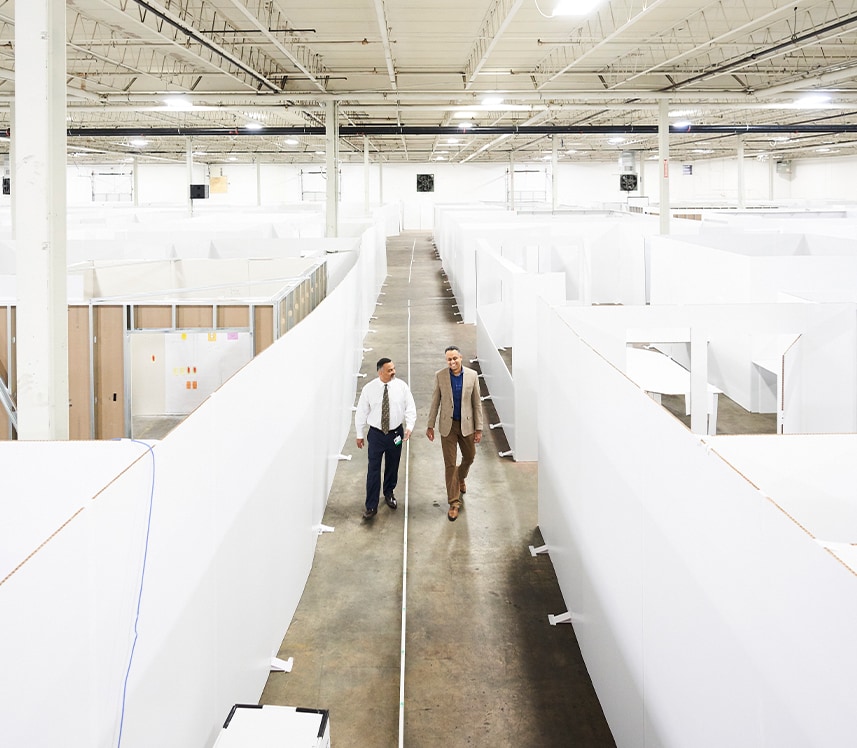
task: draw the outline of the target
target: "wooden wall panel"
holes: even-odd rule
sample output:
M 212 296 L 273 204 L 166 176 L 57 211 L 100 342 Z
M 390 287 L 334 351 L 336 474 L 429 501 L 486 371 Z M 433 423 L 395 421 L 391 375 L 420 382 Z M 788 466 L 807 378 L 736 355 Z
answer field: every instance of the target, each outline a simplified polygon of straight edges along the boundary
M 254 313 L 255 330 L 254 339 L 254 355 L 258 355 L 263 350 L 274 342 L 273 308 L 271 305 L 255 306 Z
M 213 326 L 213 310 L 212 306 L 202 306 L 195 305 L 191 306 L 177 306 L 176 323 L 177 328 L 194 328 L 211 329 Z
M 249 307 L 246 305 L 230 305 L 228 306 L 219 306 L 217 310 L 217 328 L 250 328 L 250 322 Z
M 94 313 L 95 343 L 94 347 L 95 369 L 95 435 L 97 439 L 121 438 L 126 436 L 125 412 L 124 357 L 124 310 L 121 306 L 95 306 Z
M 69 392 L 69 438 L 73 440 L 87 440 L 92 438 L 90 403 L 91 382 L 90 371 L 90 357 L 89 306 L 70 306 L 68 312 Z
M 172 309 L 170 305 L 163 306 L 159 305 L 148 305 L 144 306 L 134 306 L 134 329 L 170 329 L 172 326 Z

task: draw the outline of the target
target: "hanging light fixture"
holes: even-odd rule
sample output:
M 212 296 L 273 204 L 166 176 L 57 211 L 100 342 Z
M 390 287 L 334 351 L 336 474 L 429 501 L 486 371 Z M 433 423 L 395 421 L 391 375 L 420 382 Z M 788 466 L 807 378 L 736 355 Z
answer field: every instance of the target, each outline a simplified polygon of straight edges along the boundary
M 553 14 L 554 17 L 563 16 L 582 16 L 591 12 L 602 0 L 557 0 L 554 5 Z

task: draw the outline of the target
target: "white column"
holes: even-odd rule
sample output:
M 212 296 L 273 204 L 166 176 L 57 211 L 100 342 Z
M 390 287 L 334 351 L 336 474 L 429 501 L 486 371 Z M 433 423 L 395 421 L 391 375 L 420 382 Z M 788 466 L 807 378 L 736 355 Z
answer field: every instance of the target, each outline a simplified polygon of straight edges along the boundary
M 261 174 L 261 165 L 258 157 L 254 157 L 254 161 L 256 174 L 256 195 L 257 199 L 256 202 L 259 207 L 262 205 L 262 197 Z
M 133 204 L 135 207 L 139 207 L 139 158 L 134 155 L 132 166 L 132 180 L 133 200 Z
M 509 160 L 510 158 L 509 167 L 509 211 L 515 211 L 515 183 L 514 176 L 515 172 L 514 151 L 510 150 Z
M 15 199 L 17 242 L 17 395 L 19 438 L 28 440 L 69 439 L 68 327 L 66 275 L 66 167 L 65 4 L 49 0 L 30 0 L 17 3 L 15 15 L 15 115 L 11 134 L 15 142 Z
M 774 153 L 769 151 L 768 166 L 768 197 L 769 201 L 774 201 L 774 184 L 775 172 Z M 14 196 L 14 189 L 13 194 Z
M 186 167 L 187 177 L 186 196 L 188 207 L 188 211 L 191 216 L 193 215 L 193 201 L 190 195 L 190 185 L 193 184 L 193 162 L 192 139 L 189 137 L 186 138 Z
M 558 141 L 556 135 L 551 135 L 552 145 L 552 155 L 551 166 L 552 172 L 551 176 L 552 198 L 551 204 L 552 206 L 552 211 L 556 211 L 558 204 Z
M 370 194 L 370 170 L 369 147 L 369 143 L 368 136 L 364 135 L 363 140 L 364 168 L 364 214 L 369 216 L 371 203 Z
M 16 137 L 10 135 L 9 146 L 9 164 L 11 191 L 10 199 L 11 217 L 11 235 L 13 239 L 17 239 L 16 224 L 16 220 L 17 216 L 16 211 L 17 202 L 16 198 L 17 192 L 14 185 L 16 177 L 16 141 Z M 13 130 L 15 125 L 16 110 L 14 98 L 10 104 L 10 126 Z
M 379 154 L 378 162 L 379 180 L 379 202 L 382 206 L 384 204 L 383 187 L 383 163 L 381 158 Z
M 660 191 L 659 198 L 660 233 L 667 236 L 670 232 L 670 210 L 669 175 L 669 102 L 663 99 L 659 104 L 659 122 L 658 126 L 659 144 Z
M 745 155 L 744 146 L 744 140 L 742 135 L 737 135 L 738 142 L 737 153 L 737 178 L 738 182 L 737 187 L 737 205 L 739 209 L 745 209 L 745 168 L 744 159 Z
M 325 123 L 326 135 L 326 167 L 327 177 L 326 192 L 326 222 L 325 237 L 338 237 L 338 166 L 339 162 L 338 153 L 338 104 L 335 100 L 326 101 L 326 119 Z

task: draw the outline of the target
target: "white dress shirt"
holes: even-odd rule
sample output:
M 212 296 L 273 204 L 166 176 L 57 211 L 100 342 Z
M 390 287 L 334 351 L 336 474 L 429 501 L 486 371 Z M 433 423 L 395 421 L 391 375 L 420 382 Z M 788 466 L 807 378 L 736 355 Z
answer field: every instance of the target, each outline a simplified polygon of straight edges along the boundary
M 381 409 L 384 385 L 379 376 L 365 385 L 362 390 L 359 398 L 355 415 L 355 431 L 357 439 L 363 439 L 368 425 L 380 429 Z M 416 406 L 411 392 L 406 382 L 394 376 L 388 384 L 388 394 L 390 410 L 390 429 L 392 430 L 404 423 L 405 429 L 409 431 L 413 431 L 416 419 Z

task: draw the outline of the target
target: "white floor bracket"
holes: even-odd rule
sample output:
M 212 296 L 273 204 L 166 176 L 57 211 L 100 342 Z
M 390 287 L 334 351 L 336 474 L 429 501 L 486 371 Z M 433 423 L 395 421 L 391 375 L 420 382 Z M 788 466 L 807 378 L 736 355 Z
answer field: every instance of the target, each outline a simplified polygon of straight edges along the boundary
M 530 545 L 529 550 L 532 556 L 534 557 L 540 554 L 548 554 L 548 545 L 543 545 L 536 547 Z
M 572 621 L 571 612 L 566 612 L 555 616 L 550 614 L 548 617 L 550 625 L 554 626 L 561 623 L 571 623 Z
M 361 373 L 359 372 L 355 374 L 356 377 L 361 378 L 365 378 L 367 375 L 365 373 Z
M 271 671 L 282 672 L 291 672 L 293 665 L 293 657 L 289 657 L 287 660 L 283 660 L 277 657 L 272 657 L 270 668 Z
M 481 401 L 492 400 L 492 395 L 486 395 L 488 396 L 484 396 L 480 397 L 480 399 Z
M 339 454 L 336 458 L 340 461 L 349 461 L 353 458 L 352 457 L 351 455 Z
M 497 428 L 501 428 L 505 425 L 501 422 L 499 423 L 493 424 L 489 424 L 489 428 L 493 430 L 493 429 Z
M 335 528 L 331 526 L 329 526 L 322 524 L 317 524 L 313 528 L 319 536 L 325 533 L 330 533 L 334 532 Z
M 510 450 L 506 451 L 502 451 L 498 452 L 499 457 L 504 457 L 513 456 L 513 450 Z

